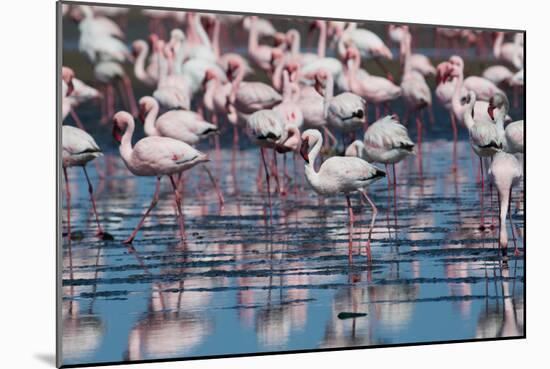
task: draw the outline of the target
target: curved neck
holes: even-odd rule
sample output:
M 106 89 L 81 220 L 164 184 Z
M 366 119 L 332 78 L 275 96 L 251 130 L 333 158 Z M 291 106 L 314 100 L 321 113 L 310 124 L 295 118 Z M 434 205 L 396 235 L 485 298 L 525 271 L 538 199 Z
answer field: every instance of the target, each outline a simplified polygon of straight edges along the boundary
M 231 96 L 231 101 L 234 102 L 238 88 L 239 88 L 240 84 L 244 78 L 245 72 L 245 70 L 242 64 L 239 64 L 238 71 L 237 75 L 235 79 L 232 83 Z
M 157 136 L 159 135 L 155 124 L 159 111 L 159 106 L 155 99 L 155 102 L 152 107 L 147 113 L 144 123 L 144 130 L 146 135 L 149 136 Z
M 289 72 L 285 69 L 283 72 L 283 90 L 282 92 L 283 102 L 288 102 L 292 100 L 292 88 L 290 82 Z
M 355 91 L 357 90 L 357 86 L 356 73 L 359 67 L 360 63 L 360 57 L 361 56 L 357 55 L 353 58 L 351 65 L 349 67 L 347 72 L 348 76 L 348 87 L 350 91 Z
M 219 80 L 217 79 L 213 79 L 207 83 L 204 95 L 203 96 L 203 102 L 204 104 L 207 108 L 208 109 L 213 111 L 214 107 L 213 99 L 215 91 L 218 88 L 219 84 Z
M 309 152 L 308 155 L 309 162 L 306 162 L 305 167 L 305 174 L 308 181 L 312 186 L 312 187 L 317 188 L 319 184 L 319 176 L 315 169 L 314 165 L 321 148 L 322 144 L 322 136 L 319 134 L 317 142 L 315 144 Z
M 503 45 L 504 35 L 504 34 L 499 32 L 496 37 L 493 46 L 493 53 L 495 58 L 500 58 L 502 43 Z
M 210 40 L 208 36 L 208 35 L 204 29 L 200 20 L 201 19 L 199 14 L 195 14 L 194 17 L 194 24 L 195 30 L 201 43 L 205 46 L 211 49 L 212 47 Z
M 332 74 L 331 73 L 327 73 L 327 77 L 324 96 L 324 116 L 326 120 L 328 113 L 328 109 L 330 102 L 330 101 L 333 97 L 334 86 Z
M 276 66 L 271 77 L 273 86 L 277 91 L 281 91 L 282 90 L 280 89 L 285 87 L 281 85 L 281 83 L 283 72 L 285 62 L 282 59 Z
M 253 17 L 250 20 L 250 25 L 248 43 L 248 47 L 249 51 L 252 51 L 258 48 L 258 37 L 256 25 L 256 19 L 257 18 Z
M 299 54 L 300 50 L 301 38 L 299 33 L 296 29 L 292 29 L 288 31 L 292 36 L 291 55 L 295 56 Z
M 469 131 L 475 124 L 475 122 L 472 116 L 472 114 L 475 103 L 474 103 L 467 105 L 466 109 L 464 109 L 462 117 L 463 121 Z
M 130 163 L 131 165 L 133 148 L 132 147 L 132 138 L 135 128 L 135 124 L 132 118 L 127 123 L 126 129 L 122 137 L 120 142 L 119 151 L 123 160 L 128 167 Z
M 326 54 L 326 22 L 322 21 L 319 24 L 320 33 L 319 37 L 318 46 L 318 55 L 320 58 L 324 58 Z
M 165 82 L 168 74 L 168 62 L 166 58 L 161 51 L 158 54 L 158 77 L 159 75 L 158 82 L 158 86 L 159 86 Z
M 214 26 L 212 38 L 212 45 L 217 61 L 220 58 L 221 54 L 219 38 L 220 38 L 220 22 L 217 18 L 214 22 Z
M 455 89 L 454 89 L 451 103 L 453 112 L 458 119 L 461 120 L 463 119 L 462 113 L 464 109 L 463 108 L 460 102 L 461 97 L 460 95 L 462 90 L 463 84 L 463 78 L 464 80 L 463 72 L 461 69 L 459 72 L 459 77 L 458 75 L 457 80 L 455 83 Z
M 146 42 L 143 42 L 143 46 L 136 59 L 134 65 L 134 73 L 136 77 L 137 78 L 141 81 L 146 81 L 148 80 L 148 76 L 145 70 L 145 60 L 149 50 L 149 48 Z

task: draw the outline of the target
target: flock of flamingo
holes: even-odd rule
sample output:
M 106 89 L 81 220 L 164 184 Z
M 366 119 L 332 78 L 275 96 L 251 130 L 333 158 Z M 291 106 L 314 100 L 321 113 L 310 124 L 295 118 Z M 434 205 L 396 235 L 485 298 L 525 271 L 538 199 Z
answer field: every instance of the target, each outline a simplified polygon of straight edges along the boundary
M 514 90 L 513 103 L 523 83 L 523 34 L 495 33 L 493 48 L 495 64 L 486 69 L 481 76 L 464 76 L 465 60 L 456 54 L 434 67 L 427 55 L 412 52 L 414 30 L 405 25 L 388 25 L 386 40 L 355 22 L 310 20 L 310 31 L 319 33 L 316 49 L 307 52 L 301 43 L 301 34 L 297 29 L 279 30 L 267 19 L 255 16 L 156 10 L 140 10 L 150 23 L 150 34 L 147 40 L 125 41 L 125 31 L 115 20 L 129 10 L 124 8 L 63 5 L 63 14 L 78 23 L 79 36 L 78 49 L 90 62 L 95 82 L 93 87 L 81 81 L 69 65 L 63 66 L 61 72 L 61 113 L 63 121 L 70 115 L 78 127 L 62 124 L 62 165 L 66 182 L 67 238 L 71 238 L 70 195 L 67 171 L 68 167 L 81 167 L 86 177 L 99 237 L 106 240 L 114 238 L 100 225 L 86 164 L 102 155 L 102 150 L 85 128 L 76 112 L 79 104 L 90 99 L 101 98 L 101 123 L 112 122 L 112 135 L 119 144 L 120 157 L 130 172 L 137 176 L 157 177 L 152 201 L 134 230 L 123 243 L 131 243 L 159 199 L 161 177 L 168 177 L 174 193 L 175 208 L 182 239 L 186 238 L 178 184 L 184 172 L 199 165 L 207 172 L 222 208 L 225 200 L 217 180 L 208 169 L 209 156 L 193 146 L 209 136 L 216 156 L 220 153 L 220 125 L 232 127 L 234 149 L 245 132 L 258 147 L 261 158 L 257 179 L 257 191 L 265 194 L 271 212 L 272 196 L 285 196 L 284 177 L 279 175 L 277 156 L 298 152 L 304 160 L 306 181 L 319 196 L 345 196 L 349 219 L 349 259 L 352 260 L 354 216 L 350 195 L 356 193 L 373 208 L 366 250 L 371 261 L 371 234 L 378 210 L 367 191 L 370 184 L 387 176 L 389 195 L 393 184 L 394 204 L 397 208 L 395 165 L 410 155 L 416 155 L 419 177 L 423 170 L 422 148 L 423 112 L 431 113 L 432 95 L 449 111 L 455 148 L 459 129 L 468 130 L 472 150 L 480 158 L 480 229 L 484 229 L 483 206 L 486 173 L 499 194 L 500 248 L 504 255 L 508 247 L 507 217 L 513 222 L 509 209 L 512 187 L 520 181 L 523 168 L 518 158 L 524 151 L 524 120 L 512 122 L 508 113 L 511 104 L 504 90 Z M 481 32 L 449 28 L 434 28 L 437 43 L 447 40 L 477 44 L 482 51 L 485 43 Z M 240 53 L 219 42 L 223 33 L 237 28 L 248 33 L 248 49 Z M 150 95 L 136 98 L 126 66 L 131 66 L 136 80 L 149 87 Z M 387 69 L 386 62 L 398 56 L 402 70 L 399 80 Z M 402 99 L 407 109 L 403 117 L 391 111 L 391 102 Z M 366 60 L 375 60 L 384 76 L 371 74 L 364 66 Z M 137 117 L 143 122 L 145 137 L 133 143 Z M 407 126 L 411 118 L 416 124 L 416 143 L 409 136 Z M 368 122 L 367 105 L 374 106 L 376 121 Z M 434 91 L 426 81 L 434 76 L 437 81 Z M 398 46 L 399 56 L 393 55 L 392 46 Z M 119 105 L 127 107 L 124 111 L 116 111 Z M 176 26 L 168 32 L 166 23 Z M 358 131 L 364 135 L 356 140 Z

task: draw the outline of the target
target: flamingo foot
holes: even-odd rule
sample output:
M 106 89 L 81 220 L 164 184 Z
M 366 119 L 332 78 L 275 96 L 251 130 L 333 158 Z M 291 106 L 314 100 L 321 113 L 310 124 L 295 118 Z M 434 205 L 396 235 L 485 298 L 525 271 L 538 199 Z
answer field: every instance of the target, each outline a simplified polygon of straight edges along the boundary
M 123 241 L 121 242 L 124 244 L 128 245 L 132 244 L 132 243 L 134 239 L 133 235 L 132 237 L 131 235 L 130 237 Z
M 521 253 L 517 247 L 515 247 L 514 251 L 514 255 L 517 257 L 518 257 L 522 254 Z

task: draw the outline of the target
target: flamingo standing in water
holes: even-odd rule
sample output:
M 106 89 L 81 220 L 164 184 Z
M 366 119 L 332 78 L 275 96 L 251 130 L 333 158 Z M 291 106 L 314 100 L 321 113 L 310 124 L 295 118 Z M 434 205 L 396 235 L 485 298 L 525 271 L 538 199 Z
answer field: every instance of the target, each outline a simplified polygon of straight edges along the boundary
M 489 179 L 496 187 L 498 192 L 500 204 L 499 219 L 499 246 L 504 256 L 507 256 L 508 238 L 508 234 L 506 224 L 506 215 L 509 214 L 509 217 L 514 245 L 514 254 L 518 257 L 519 251 L 516 239 L 512 215 L 509 209 L 511 203 L 512 191 L 512 187 L 518 184 L 522 175 L 521 167 L 517 159 L 511 154 L 503 152 L 499 152 L 494 155 L 488 171 Z
M 268 149 L 276 149 L 279 144 L 285 142 L 287 138 L 288 132 L 285 128 L 284 118 L 276 111 L 269 109 L 262 109 L 264 110 L 259 110 L 250 115 L 247 120 L 247 127 L 250 133 L 252 140 L 259 146 L 266 179 L 270 212 L 270 220 L 271 222 L 272 208 L 271 198 L 270 177 L 267 164 L 265 150 Z M 277 174 L 273 173 L 277 184 L 277 189 L 279 189 L 279 182 Z
M 407 111 L 405 120 L 407 123 L 409 111 L 413 112 L 415 116 L 417 131 L 418 159 L 418 166 L 420 177 L 422 177 L 423 168 L 422 155 L 422 134 L 423 124 L 420 114 L 422 109 L 431 107 L 432 101 L 431 91 L 423 75 L 417 71 L 413 70 L 410 57 L 410 47 L 411 37 L 410 33 L 404 34 L 404 70 L 402 78 L 401 87 L 403 96 L 407 105 Z
M 132 146 L 132 138 L 135 128 L 134 118 L 128 113 L 120 110 L 113 118 L 113 138 L 120 143 L 119 150 L 123 161 L 131 173 L 138 176 L 153 176 L 157 177 L 154 195 L 151 203 L 132 233 L 123 243 L 132 243 L 148 215 L 157 203 L 160 191 L 160 178 L 165 175 L 170 178 L 174 192 L 177 208 L 181 237 L 185 240 L 185 235 L 181 205 L 181 199 L 173 176 L 209 160 L 207 156 L 184 142 L 167 137 L 145 137 Z
M 341 157 L 335 156 L 325 160 L 317 172 L 315 169 L 314 164 L 322 145 L 322 136 L 320 132 L 313 129 L 308 129 L 302 135 L 301 154 L 306 163 L 305 168 L 306 179 L 315 192 L 321 195 L 345 195 L 347 202 L 347 206 L 349 217 L 349 243 L 348 254 L 349 262 L 352 263 L 353 235 L 354 216 L 351 204 L 350 194 L 354 192 L 359 192 L 364 199 L 370 204 L 373 212 L 368 235 L 368 239 L 366 248 L 369 261 L 372 259 L 370 246 L 372 231 L 376 217 L 377 209 L 374 203 L 367 194 L 366 188 L 375 181 L 385 176 L 385 172 L 370 164 L 364 160 L 356 157 Z
M 104 240 L 112 240 L 113 238 L 109 233 L 104 231 L 100 224 L 93 195 L 93 188 L 86 169 L 86 164 L 94 159 L 103 155 L 101 150 L 93 138 L 85 131 L 75 127 L 69 126 L 62 126 L 62 156 L 63 170 L 66 186 L 68 234 L 69 241 L 71 237 L 70 203 L 71 197 L 67 171 L 68 167 L 80 166 L 83 170 L 88 184 L 88 190 L 98 229 L 96 236 Z
M 470 136 L 470 142 L 473 149 L 480 160 L 480 171 L 481 185 L 480 200 L 481 222 L 479 227 L 480 231 L 485 229 L 483 207 L 484 187 L 483 157 L 491 157 L 503 149 L 503 145 L 502 141 L 504 134 L 504 116 L 501 111 L 498 112 L 499 118 L 495 124 L 488 120 L 475 121 L 473 111 L 476 100 L 475 92 L 469 91 L 465 99 L 465 104 L 466 108 L 464 112 L 463 119 L 465 124 L 468 129 Z M 493 114 L 492 109 L 488 114 Z
M 503 91 L 496 86 L 493 82 L 485 78 L 477 76 L 469 76 L 463 80 L 463 85 L 466 90 L 473 91 L 476 93 L 476 96 L 479 101 L 487 101 L 493 96 L 497 93 L 503 93 Z M 450 57 L 449 62 L 450 64 L 458 69 L 463 73 L 464 67 L 464 61 L 460 56 L 454 55 Z
M 211 123 L 204 121 L 199 114 L 191 111 L 181 110 L 171 110 L 158 117 L 159 107 L 158 102 L 153 98 L 149 96 L 141 97 L 139 102 L 140 108 L 140 118 L 144 123 L 144 128 L 146 136 L 159 136 L 172 138 L 186 143 L 192 145 L 197 144 L 200 140 L 219 133 L 217 126 Z M 223 196 L 214 178 L 206 165 L 201 166 L 206 172 L 210 179 L 218 197 L 220 208 L 223 208 L 224 202 Z
M 517 153 L 524 153 L 524 121 L 522 120 L 509 123 L 503 131 L 504 123 L 503 119 L 506 116 L 509 109 L 509 101 L 506 95 L 498 93 L 490 99 L 489 103 L 488 112 L 492 120 L 495 120 L 499 129 L 500 139 L 504 146 L 505 151 L 512 154 Z M 497 114 L 494 113 L 495 109 L 498 110 Z
M 414 153 L 414 144 L 410 138 L 406 127 L 399 123 L 395 116 L 386 116 L 370 125 L 364 134 L 363 147 L 364 158 L 369 162 L 374 163 L 380 163 L 386 165 L 386 172 L 388 172 L 388 166 L 392 164 L 393 177 L 394 207 L 396 210 L 397 206 L 396 185 L 397 181 L 395 168 L 395 164 L 401 161 L 406 157 Z M 387 176 L 388 186 L 388 198 L 390 195 L 390 175 Z
M 378 119 L 380 114 L 378 104 L 385 104 L 387 109 L 389 102 L 401 97 L 401 89 L 390 80 L 382 77 L 370 75 L 360 68 L 361 58 L 359 51 L 355 46 L 349 46 L 345 58 L 347 62 L 347 81 L 350 91 L 366 99 L 368 103 L 372 103 L 376 104 L 376 115 Z M 360 75 L 359 71 L 363 71 Z

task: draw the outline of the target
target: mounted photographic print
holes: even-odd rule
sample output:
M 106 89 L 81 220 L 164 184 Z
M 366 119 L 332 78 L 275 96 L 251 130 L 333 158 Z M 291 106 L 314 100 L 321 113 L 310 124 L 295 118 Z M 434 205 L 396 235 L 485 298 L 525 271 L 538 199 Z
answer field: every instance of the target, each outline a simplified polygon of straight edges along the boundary
M 58 197 L 58 270 L 57 363 L 62 367 L 381 347 L 525 337 L 525 155 L 524 31 L 318 18 L 301 15 L 277 15 L 103 4 L 64 1 L 58 3 L 57 123 Z

